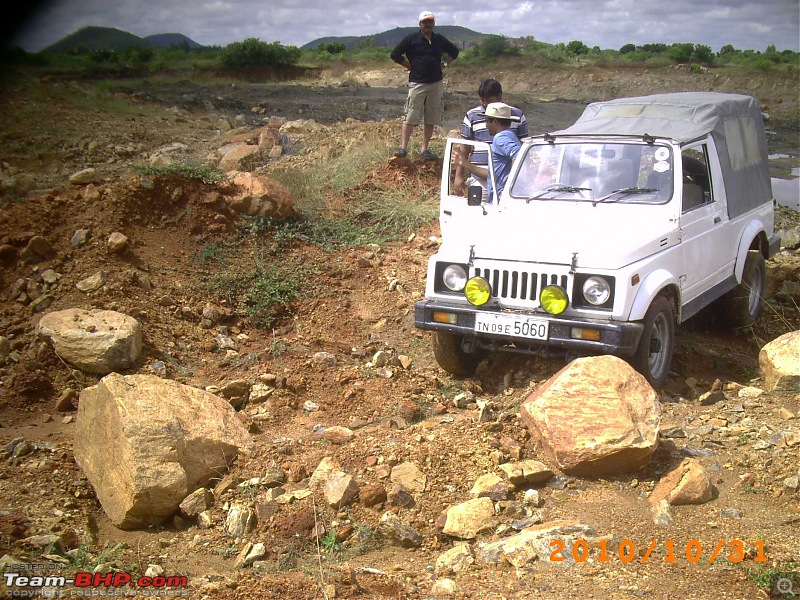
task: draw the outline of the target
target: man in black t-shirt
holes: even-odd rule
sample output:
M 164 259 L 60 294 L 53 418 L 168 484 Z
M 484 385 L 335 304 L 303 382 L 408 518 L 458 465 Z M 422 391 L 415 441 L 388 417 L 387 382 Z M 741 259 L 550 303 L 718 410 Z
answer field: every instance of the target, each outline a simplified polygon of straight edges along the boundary
M 405 67 L 409 72 L 409 91 L 405 108 L 405 115 L 401 132 L 401 145 L 394 154 L 397 156 L 406 157 L 408 146 L 414 127 L 422 122 L 423 126 L 422 158 L 438 159 L 428 148 L 435 125 L 441 125 L 442 121 L 444 89 L 442 69 L 458 57 L 459 49 L 444 36 L 434 33 L 435 15 L 427 10 L 419 14 L 420 31 L 406 36 L 394 49 L 390 55 L 393 61 Z

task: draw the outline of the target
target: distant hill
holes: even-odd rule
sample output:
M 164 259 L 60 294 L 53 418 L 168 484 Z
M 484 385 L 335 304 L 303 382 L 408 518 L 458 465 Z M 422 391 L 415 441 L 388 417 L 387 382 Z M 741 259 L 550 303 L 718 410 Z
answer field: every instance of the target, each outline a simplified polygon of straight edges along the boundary
M 393 29 L 367 36 L 324 37 L 314 40 L 301 47 L 305 49 L 315 49 L 319 44 L 330 43 L 343 43 L 349 49 L 368 40 L 374 40 L 374 44 L 379 47 L 392 48 L 407 35 L 418 30 L 418 27 L 398 27 Z M 480 33 L 461 26 L 445 26 L 436 26 L 435 31 L 448 39 L 461 49 L 469 48 L 480 43 L 486 38 L 487 34 Z
M 121 52 L 130 47 L 148 47 L 163 48 L 178 45 L 188 44 L 190 48 L 198 48 L 202 46 L 184 35 L 175 33 L 157 34 L 143 38 L 115 28 L 92 26 L 86 26 L 67 36 L 55 43 L 42 50 L 42 52 L 64 52 L 77 47 L 84 47 L 90 50 L 109 50 Z
M 143 40 L 149 41 L 153 46 L 159 48 L 168 48 L 174 46 L 182 46 L 186 45 L 192 49 L 204 47 L 181 33 L 165 33 L 148 36 Z

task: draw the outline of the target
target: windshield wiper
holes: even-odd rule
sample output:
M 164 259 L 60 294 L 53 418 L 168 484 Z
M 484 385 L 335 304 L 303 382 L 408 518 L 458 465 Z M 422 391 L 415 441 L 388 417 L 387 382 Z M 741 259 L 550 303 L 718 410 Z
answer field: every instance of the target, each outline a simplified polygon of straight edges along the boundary
M 551 193 L 559 193 L 563 192 L 572 193 L 577 193 L 581 191 L 591 191 L 592 188 L 571 186 L 564 184 L 553 184 L 544 189 L 540 194 L 526 198 L 526 204 L 533 200 L 541 199 Z
M 630 187 L 614 190 L 609 194 L 593 201 L 592 205 L 595 206 L 596 204 L 604 202 L 617 195 L 624 196 L 638 194 L 658 192 L 658 188 L 648 188 Z

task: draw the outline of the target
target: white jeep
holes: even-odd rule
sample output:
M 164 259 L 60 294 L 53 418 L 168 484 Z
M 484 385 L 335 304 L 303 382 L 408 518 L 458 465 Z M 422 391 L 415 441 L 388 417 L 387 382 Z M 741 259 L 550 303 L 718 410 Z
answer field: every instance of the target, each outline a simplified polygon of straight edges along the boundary
M 448 139 L 441 185 L 440 226 L 443 241 L 437 253 L 429 259 L 425 300 L 415 304 L 415 327 L 433 331 L 433 350 L 440 367 L 456 376 L 469 376 L 489 350 L 541 354 L 613 354 L 625 358 L 656 387 L 663 386 L 669 373 L 675 342 L 675 327 L 715 301 L 733 326 L 752 324 L 760 313 L 765 276 L 765 260 L 777 252 L 780 240 L 773 234 L 774 208 L 762 117 L 755 99 L 744 95 L 690 92 L 621 99 L 590 104 L 575 124 L 565 130 L 525 139 L 497 204 L 481 203 L 480 188 L 470 189 L 467 198 L 456 194 L 455 160 L 464 150 L 462 144 L 487 150 L 485 143 Z

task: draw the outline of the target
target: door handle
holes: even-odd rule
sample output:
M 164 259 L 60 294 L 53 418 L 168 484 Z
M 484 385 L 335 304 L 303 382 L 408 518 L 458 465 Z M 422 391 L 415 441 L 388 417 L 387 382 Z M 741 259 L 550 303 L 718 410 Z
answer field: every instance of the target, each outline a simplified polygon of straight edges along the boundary
M 721 222 L 721 218 L 720 216 L 716 216 L 714 219 L 714 224 L 722 223 Z

